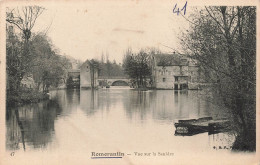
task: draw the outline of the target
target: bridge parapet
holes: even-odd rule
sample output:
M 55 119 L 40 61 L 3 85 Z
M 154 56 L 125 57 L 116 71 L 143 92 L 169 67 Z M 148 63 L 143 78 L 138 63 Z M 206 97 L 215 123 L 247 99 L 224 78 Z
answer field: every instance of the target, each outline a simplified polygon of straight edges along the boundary
M 129 77 L 119 76 L 98 76 L 98 79 L 129 79 Z
M 118 76 L 114 77 L 116 76 L 111 77 L 113 76 L 109 77 L 101 76 L 97 79 L 98 81 L 100 86 L 104 86 L 102 85 L 106 84 L 110 86 L 114 86 L 116 84 L 126 84 L 130 86 L 130 79 L 127 77 L 120 77 Z

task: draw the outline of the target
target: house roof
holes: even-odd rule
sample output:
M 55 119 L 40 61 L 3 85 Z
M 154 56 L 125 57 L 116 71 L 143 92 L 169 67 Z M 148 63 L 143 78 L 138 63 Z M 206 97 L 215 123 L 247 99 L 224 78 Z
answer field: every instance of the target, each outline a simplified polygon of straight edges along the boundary
M 95 68 L 96 69 L 98 69 L 98 62 L 93 60 L 87 60 L 80 66 L 80 70 L 83 66 L 88 65 L 89 65 Z
M 188 65 L 189 63 L 188 58 L 184 55 L 176 54 L 156 54 L 155 56 L 154 54 L 155 61 L 157 66 L 171 66 Z

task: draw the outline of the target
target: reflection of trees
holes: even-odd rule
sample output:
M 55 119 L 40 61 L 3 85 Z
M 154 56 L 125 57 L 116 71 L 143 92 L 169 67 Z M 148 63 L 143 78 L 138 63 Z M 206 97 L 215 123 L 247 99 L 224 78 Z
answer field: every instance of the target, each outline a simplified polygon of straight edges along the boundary
M 138 114 L 139 117 L 140 115 L 140 119 L 143 120 L 146 118 L 146 114 L 150 109 L 150 97 L 148 92 L 140 91 L 132 91 L 132 89 L 129 95 L 128 99 L 125 103 L 124 101 L 124 108 L 126 111 L 127 116 L 128 116 L 131 120 L 134 114 Z
M 24 150 L 25 150 L 24 133 L 23 125 L 19 118 L 19 115 L 18 110 L 19 109 L 15 108 L 7 112 L 7 124 L 8 126 L 6 136 L 6 147 L 15 150 L 19 149 L 19 145 L 21 139 L 22 141 Z
M 54 132 L 54 121 L 56 117 L 56 111 L 60 108 L 59 104 L 55 101 L 50 100 L 50 101 L 40 103 L 36 104 L 27 105 L 17 108 L 11 109 L 9 115 L 7 122 L 7 148 L 12 149 L 19 149 L 19 143 L 23 143 L 24 151 L 26 147 L 26 144 L 35 148 L 44 147 L 50 142 L 52 141 L 52 136 Z
M 80 90 L 58 90 L 52 93 L 52 97 L 56 99 L 61 108 L 59 109 L 57 109 L 61 111 L 57 111 L 57 115 L 68 114 L 70 114 L 75 108 L 76 110 L 79 105 L 80 97 Z
M 175 106 L 173 91 L 171 90 L 159 90 L 155 92 L 155 97 L 153 101 L 151 106 L 153 109 L 153 118 L 157 120 L 165 120 L 172 121 L 174 117 L 176 109 Z
M 157 120 L 172 120 L 174 115 L 174 100 L 173 95 L 171 90 L 169 91 L 162 91 L 156 90 L 158 91 L 151 91 L 147 92 L 141 91 L 131 91 L 129 96 L 127 102 L 124 103 L 125 109 L 127 113 L 127 116 L 131 119 L 135 116 L 137 115 L 141 120 L 144 120 L 149 112 L 152 112 L 152 117 Z
M 22 140 L 23 148 L 25 151 L 25 147 L 24 134 L 24 129 L 23 124 L 19 118 L 19 113 L 17 108 L 15 108 L 15 114 L 17 123 L 20 128 L 21 132 Z
M 61 103 L 66 105 L 67 106 L 62 109 L 67 109 L 68 112 L 69 110 L 69 112 L 79 105 L 80 97 L 80 90 L 66 90 L 66 94 L 67 98 L 66 96 L 67 99 L 63 102 Z
M 133 91 L 129 92 L 129 96 L 126 96 L 127 99 L 124 102 L 124 108 L 126 111 L 127 116 L 131 119 L 135 116 L 139 117 L 141 120 L 145 119 L 148 113 L 151 112 L 153 119 L 157 120 L 161 120 L 172 121 L 175 119 L 186 118 L 196 118 L 208 116 L 216 117 L 224 112 L 219 110 L 220 108 L 215 106 L 203 99 L 201 93 L 198 91 L 183 91 L 161 90 L 156 90 L 154 91 L 145 92 L 143 91 Z
M 125 109 L 127 113 L 127 116 L 132 120 L 133 116 L 137 116 L 142 120 L 146 118 L 147 114 L 151 112 L 152 113 L 152 117 L 156 120 L 172 120 L 174 117 L 174 113 L 178 107 L 175 107 L 173 92 L 172 90 L 162 90 L 164 91 L 158 90 L 154 90 L 156 91 L 151 91 L 147 92 L 143 91 L 131 91 L 129 96 L 127 102 L 124 103 Z
M 197 118 L 201 117 L 208 116 L 209 109 L 208 109 L 202 101 L 199 95 L 198 91 L 175 91 L 174 95 L 175 103 L 176 113 L 176 117 L 177 119 L 182 118 Z
M 108 111 L 110 110 L 112 106 L 114 106 L 119 102 L 125 103 L 125 99 L 128 99 L 127 94 L 129 91 L 130 90 L 111 89 L 108 89 L 104 90 L 81 90 L 80 93 L 80 106 L 83 111 L 88 115 L 92 115 L 98 111 L 96 110 L 99 110 L 104 111 L 104 110 Z

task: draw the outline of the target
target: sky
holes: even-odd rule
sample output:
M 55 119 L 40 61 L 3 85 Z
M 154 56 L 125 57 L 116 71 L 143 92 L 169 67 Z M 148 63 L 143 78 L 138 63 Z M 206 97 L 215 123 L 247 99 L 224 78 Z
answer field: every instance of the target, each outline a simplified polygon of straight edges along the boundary
M 173 8 L 177 2 L 177 7 L 182 8 L 186 1 L 175 2 L 171 0 L 159 1 L 131 1 L 133 0 L 121 1 L 116 0 L 104 1 L 99 0 L 97 1 L 87 1 L 80 3 L 52 3 L 44 4 L 45 10 L 41 16 L 38 19 L 32 32 L 39 32 L 48 30 L 47 34 L 61 55 L 65 54 L 80 60 L 83 61 L 93 58 L 97 59 L 101 59 L 101 54 L 108 55 L 111 61 L 115 60 L 118 62 L 122 62 L 123 56 L 127 48 L 132 48 L 133 51 L 137 51 L 143 48 L 150 47 L 154 47 L 159 49 L 166 53 L 170 53 L 174 51 L 168 47 L 174 48 L 178 50 L 180 49 L 179 41 L 178 37 L 181 31 L 188 27 L 189 23 L 180 15 L 173 13 Z M 186 16 L 189 14 L 189 5 L 187 3 Z

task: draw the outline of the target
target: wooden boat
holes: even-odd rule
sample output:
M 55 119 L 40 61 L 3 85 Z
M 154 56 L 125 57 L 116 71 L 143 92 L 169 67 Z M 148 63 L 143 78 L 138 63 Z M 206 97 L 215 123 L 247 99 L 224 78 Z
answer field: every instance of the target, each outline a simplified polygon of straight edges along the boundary
M 225 119 L 219 120 L 213 120 L 212 117 L 203 117 L 203 118 L 182 120 L 178 120 L 178 122 L 174 124 L 176 128 L 175 133 L 175 135 L 190 136 L 201 133 L 208 132 L 212 134 L 212 133 L 217 132 L 220 130 L 222 130 L 228 127 L 229 123 L 229 121 Z

